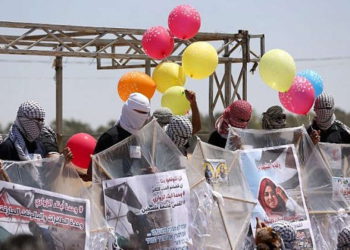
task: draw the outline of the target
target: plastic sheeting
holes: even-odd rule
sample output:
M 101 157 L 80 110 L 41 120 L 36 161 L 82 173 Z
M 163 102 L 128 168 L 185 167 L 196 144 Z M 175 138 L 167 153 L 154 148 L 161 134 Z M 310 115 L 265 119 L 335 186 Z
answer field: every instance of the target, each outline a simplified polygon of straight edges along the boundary
M 293 143 L 288 145 L 278 146 L 266 148 L 261 148 L 245 150 L 240 151 L 241 164 L 241 168 L 247 179 L 250 189 L 258 203 L 253 212 L 251 223 L 252 228 L 254 233 L 256 228 L 256 217 L 267 225 L 270 225 L 278 221 L 286 221 L 291 222 L 297 232 L 297 246 L 306 249 L 314 248 L 314 243 L 309 216 L 302 191 L 300 172 L 298 161 Z
M 307 207 L 309 211 L 313 231 L 315 238 L 317 249 L 335 249 L 337 242 L 337 235 L 342 226 L 349 225 L 347 214 L 343 212 L 348 210 L 349 204 L 344 197 L 338 196 L 337 200 L 333 199 L 333 173 L 328 163 L 322 156 L 318 146 L 314 146 L 304 127 L 298 127 L 275 130 L 258 130 L 230 128 L 230 132 L 226 148 L 234 150 L 238 148 L 260 148 L 290 144 L 294 144 L 296 148 L 297 154 L 300 164 L 301 175 L 303 187 L 303 191 Z
M 101 190 L 101 184 L 106 185 L 112 185 L 109 187 L 122 187 L 124 195 L 121 197 L 114 197 L 114 201 L 108 200 L 109 204 L 115 204 L 125 211 L 124 215 L 129 215 L 128 222 L 118 212 L 117 217 L 110 220 L 115 227 L 117 236 L 119 236 L 118 244 L 128 244 L 135 237 L 142 235 L 144 230 L 140 230 L 136 229 L 137 225 L 130 223 L 133 214 L 150 226 L 155 226 L 151 219 L 153 213 L 144 214 L 140 212 L 146 203 L 145 197 L 139 194 L 144 190 L 136 191 L 140 188 L 149 188 L 149 185 L 157 184 L 161 180 L 163 175 L 170 171 L 184 171 L 191 168 L 186 157 L 181 153 L 157 122 L 154 119 L 135 134 L 100 153 L 93 156 L 93 181 L 96 188 Z M 213 205 L 213 200 L 210 186 L 203 182 L 190 189 L 190 203 L 188 207 L 189 214 L 188 225 L 189 238 L 187 244 L 188 249 L 201 249 L 203 245 L 204 234 L 209 225 L 208 216 Z M 171 219 L 173 211 L 162 210 L 165 211 L 156 216 L 163 218 L 161 220 L 157 219 L 158 225 L 163 227 L 162 230 L 173 231 L 171 225 L 175 226 L 176 222 Z M 121 179 L 125 182 L 118 184 L 110 184 L 112 179 Z M 157 245 L 152 243 L 147 246 L 150 250 L 158 247 L 161 242 L 157 242 Z M 131 184 L 136 180 L 141 184 L 137 188 Z M 152 182 L 147 184 L 143 179 L 154 179 Z M 123 223 L 124 232 L 122 230 L 118 223 Z M 163 237 L 173 237 L 171 233 Z M 109 199 L 112 195 L 105 192 Z M 163 241 L 162 248 L 167 246 Z M 100 192 L 101 200 L 103 199 L 102 192 Z M 181 213 L 176 216 L 186 216 Z M 119 203 L 124 203 L 123 208 Z M 187 182 L 192 183 L 189 178 Z M 157 233 L 158 228 L 153 232 Z M 160 211 L 155 211 L 155 215 Z
M 324 143 L 320 143 L 318 144 L 321 150 L 322 155 L 329 166 L 332 172 L 332 175 L 338 177 L 350 177 L 350 144 L 344 144 Z
M 244 176 L 239 167 L 239 154 L 217 147 L 199 141 L 190 159 L 190 166 L 187 170 L 190 186 L 193 190 L 197 186 L 208 182 L 212 186 L 214 199 L 214 203 L 208 203 L 207 225 L 199 230 L 204 237 L 198 249 L 239 249 L 243 244 L 247 233 L 252 210 L 256 204 L 253 200 Z M 197 202 L 201 202 L 199 198 Z
M 106 245 L 108 237 L 110 235 L 108 226 L 101 211 L 96 203 L 93 190 L 88 183 L 83 182 L 80 178 L 74 167 L 70 164 L 65 164 L 63 156 L 56 158 L 50 158 L 33 161 L 18 161 L 20 162 L 3 161 L 3 169 L 5 172 L 5 179 L 10 182 L 57 193 L 90 200 L 91 215 L 90 222 L 90 245 L 89 249 L 101 249 Z
M 179 150 L 172 142 L 170 138 L 166 135 L 164 131 L 155 120 L 152 120 L 139 131 L 135 134 L 99 153 L 93 156 L 93 183 L 100 183 L 104 180 L 152 173 L 153 172 L 162 172 L 166 171 L 186 168 L 186 159 Z

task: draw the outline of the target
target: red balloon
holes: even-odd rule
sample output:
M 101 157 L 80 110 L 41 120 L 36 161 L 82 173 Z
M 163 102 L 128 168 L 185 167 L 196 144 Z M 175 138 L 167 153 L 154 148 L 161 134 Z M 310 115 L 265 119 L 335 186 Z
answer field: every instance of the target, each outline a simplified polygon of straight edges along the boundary
M 307 114 L 313 105 L 315 98 L 315 92 L 313 87 L 311 83 L 304 77 L 296 76 L 293 81 L 293 84 L 287 92 L 279 92 L 279 98 L 282 105 L 288 110 L 296 114 L 300 114 L 304 115 Z
M 168 25 L 171 32 L 177 38 L 185 40 L 194 37 L 198 32 L 201 25 L 201 20 L 200 15 L 198 11 L 192 7 L 188 5 L 179 5 L 172 10 L 169 15 L 168 20 Z
M 79 133 L 70 137 L 68 141 L 67 142 L 67 147 L 69 147 L 73 155 L 72 163 L 79 167 L 86 169 L 89 167 L 91 159 L 91 155 L 93 154 L 96 144 L 96 139 L 90 135 L 85 133 Z
M 172 53 L 174 46 L 174 40 L 172 36 L 170 34 L 168 30 L 161 26 L 155 26 L 157 27 L 152 27 L 147 30 L 146 31 L 143 35 L 142 41 L 142 45 L 145 52 L 149 57 L 156 59 L 163 59 L 167 57 Z

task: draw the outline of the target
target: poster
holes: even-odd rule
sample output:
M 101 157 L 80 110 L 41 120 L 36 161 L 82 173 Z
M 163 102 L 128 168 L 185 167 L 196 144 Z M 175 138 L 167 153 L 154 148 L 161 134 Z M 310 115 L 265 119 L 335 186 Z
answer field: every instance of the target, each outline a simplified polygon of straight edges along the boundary
M 294 245 L 294 249 L 313 249 L 314 244 L 310 221 L 306 207 L 304 197 L 302 191 L 300 178 L 299 163 L 295 151 L 294 145 L 286 145 L 277 147 L 245 150 L 241 152 L 241 167 L 247 179 L 251 191 L 257 201 L 257 205 L 254 209 L 251 220 L 253 231 L 255 234 L 256 222 L 256 217 L 268 225 L 281 220 L 290 222 L 297 232 L 298 238 L 298 245 Z
M 172 171 L 121 178 L 103 181 L 103 187 L 105 207 L 105 215 L 109 225 L 114 228 L 116 237 L 119 239 L 113 244 L 119 248 L 150 249 L 187 249 L 187 244 L 189 239 L 188 234 L 190 190 L 185 170 L 176 170 Z
M 343 201 L 344 199 L 348 202 L 350 202 L 350 178 L 342 177 L 332 177 L 332 191 L 333 189 L 332 195 L 332 199 L 335 201 Z
M 3 241 L 9 236 L 24 233 L 33 235 L 42 240 L 47 249 L 64 250 L 87 249 L 89 237 L 89 221 L 90 205 L 88 200 L 81 199 L 33 188 L 11 183 L 0 181 L 0 240 Z
M 228 168 L 225 159 L 206 159 L 204 162 L 203 167 L 205 172 L 205 176 L 208 183 L 211 184 L 217 184 L 219 183 L 224 184 L 228 184 Z

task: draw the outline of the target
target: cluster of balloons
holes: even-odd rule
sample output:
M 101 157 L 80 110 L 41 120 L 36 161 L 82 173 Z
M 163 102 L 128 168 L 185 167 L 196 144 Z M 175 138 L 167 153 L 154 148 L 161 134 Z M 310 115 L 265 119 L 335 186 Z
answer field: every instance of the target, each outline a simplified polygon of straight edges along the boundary
M 184 40 L 190 39 L 196 35 L 201 25 L 201 20 L 200 15 L 198 11 L 192 7 L 188 5 L 180 5 L 173 9 L 170 13 L 168 17 L 168 24 L 169 30 L 161 26 L 157 26 L 149 28 L 143 35 L 142 46 L 146 54 L 150 57 L 158 60 L 163 59 L 167 57 L 172 53 L 174 46 L 174 37 Z
M 123 75 L 118 83 L 117 90 L 120 97 L 124 102 L 132 92 L 139 92 L 151 99 L 156 89 L 163 94 L 161 102 L 161 106 L 170 108 L 175 115 L 184 115 L 190 110 L 190 104 L 186 98 L 184 86 L 186 80 L 186 76 L 196 79 L 203 79 L 211 75 L 215 70 L 218 64 L 218 56 L 215 48 L 207 42 L 194 42 L 185 49 L 182 56 L 182 66 L 173 62 L 164 62 L 158 65 L 153 71 L 152 78 L 141 72 L 129 72 Z M 198 32 L 201 25 L 201 20 L 199 12 L 189 5 L 179 5 L 172 10 L 168 17 L 168 24 L 169 30 L 161 26 L 151 27 L 143 34 L 142 42 L 142 46 L 146 54 L 151 58 L 160 60 L 169 56 L 172 52 L 174 48 L 174 37 L 183 40 L 189 39 L 195 36 Z
M 279 98 L 282 105 L 291 112 L 304 115 L 307 114 L 313 105 L 315 98 L 323 92 L 323 81 L 320 75 L 314 71 L 310 70 L 305 70 L 296 74 L 296 66 L 293 58 L 286 51 L 279 49 L 273 49 L 264 54 L 259 63 L 259 72 L 262 79 L 268 86 L 275 90 L 279 91 Z

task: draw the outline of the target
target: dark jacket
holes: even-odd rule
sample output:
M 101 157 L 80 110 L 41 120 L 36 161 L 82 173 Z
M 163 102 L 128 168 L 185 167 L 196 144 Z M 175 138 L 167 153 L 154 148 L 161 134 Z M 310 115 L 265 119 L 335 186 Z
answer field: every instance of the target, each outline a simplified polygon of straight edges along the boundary
M 128 131 L 124 130 L 119 124 L 114 126 L 100 136 L 97 142 L 94 152 L 94 154 L 96 154 L 108 148 L 125 139 L 131 135 Z M 87 172 L 87 178 L 84 180 L 91 181 L 92 179 L 92 164 L 90 164 L 90 165 Z
M 218 130 L 216 130 L 212 132 L 209 138 L 208 142 L 209 144 L 223 148 L 225 148 L 227 140 L 227 139 L 221 136 L 217 131 Z
M 337 120 L 335 120 L 335 121 L 331 126 L 331 127 L 326 130 L 323 130 L 318 127 L 315 121 L 314 120 L 312 124 L 307 130 L 310 135 L 311 133 L 313 128 L 315 130 L 320 130 L 320 142 L 334 143 L 341 144 L 346 143 L 350 143 L 350 132 L 344 124 Z
M 16 161 L 20 161 L 17 151 L 14 144 L 10 139 L 11 138 L 8 138 L 0 144 L 0 160 Z M 25 141 L 28 152 L 32 154 L 34 153 L 36 154 L 40 154 L 42 158 L 46 157 L 47 153 L 45 148 L 42 142 L 38 141 L 30 142 L 23 137 L 24 141 Z

